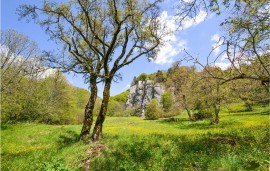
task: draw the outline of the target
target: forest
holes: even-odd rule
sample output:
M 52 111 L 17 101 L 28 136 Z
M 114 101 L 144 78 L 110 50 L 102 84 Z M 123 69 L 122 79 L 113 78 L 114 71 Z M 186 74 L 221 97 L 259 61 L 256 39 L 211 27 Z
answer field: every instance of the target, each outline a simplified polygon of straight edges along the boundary
M 270 169 L 269 151 L 270 145 L 269 133 L 270 95 L 270 28 L 270 0 L 251 1 L 241 0 L 174 0 L 175 5 L 169 8 L 174 11 L 173 22 L 177 24 L 175 30 L 162 19 L 162 7 L 168 0 L 141 1 L 135 0 L 74 0 L 59 2 L 49 0 L 38 5 L 24 4 L 16 7 L 16 14 L 20 22 L 31 21 L 42 28 L 50 40 L 56 43 L 59 50 L 41 49 L 37 43 L 21 32 L 20 28 L 1 30 L 0 49 L 1 71 L 1 170 L 154 170 L 208 170 L 223 171 L 256 170 L 265 171 Z M 196 19 L 202 10 L 210 17 L 224 15 L 224 19 L 218 26 L 223 29 L 222 35 L 218 38 L 207 56 L 199 56 L 185 47 L 167 69 L 158 69 L 154 72 L 135 75 L 128 89 L 116 95 L 110 95 L 114 85 L 122 81 L 121 71 L 125 68 L 131 68 L 134 62 L 146 57 L 150 63 L 156 61 L 174 33 L 183 31 L 188 20 Z M 68 74 L 81 75 L 88 89 L 76 87 L 68 81 Z M 226 60 L 226 68 L 218 65 Z M 134 105 L 127 104 L 131 100 Z

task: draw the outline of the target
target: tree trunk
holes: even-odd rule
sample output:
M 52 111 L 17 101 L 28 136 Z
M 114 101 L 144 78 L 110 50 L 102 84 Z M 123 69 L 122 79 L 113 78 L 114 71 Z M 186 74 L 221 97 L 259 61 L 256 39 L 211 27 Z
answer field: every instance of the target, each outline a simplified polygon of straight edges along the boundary
M 186 98 L 185 94 L 184 96 L 183 94 L 183 100 L 185 108 L 189 117 L 190 121 L 193 121 L 190 110 L 187 103 Z
M 215 121 L 214 119 L 215 124 L 218 124 L 219 122 L 219 114 L 221 106 L 221 102 L 220 93 L 219 95 L 220 91 L 220 88 L 219 90 L 220 86 L 221 85 L 217 84 L 217 91 L 216 100 L 214 105 L 215 113 Z
M 91 139 L 92 137 L 92 141 L 97 141 L 101 139 L 102 137 L 102 130 L 103 124 L 105 120 L 108 104 L 110 96 L 111 79 L 109 79 L 105 81 L 105 85 L 103 94 L 103 98 L 101 108 L 95 124 L 94 130 Z
M 91 78 L 90 80 L 91 92 L 89 100 L 85 108 L 85 115 L 83 123 L 83 125 L 80 136 L 80 140 L 83 140 L 88 138 L 93 121 L 93 111 L 94 109 L 97 96 L 97 87 L 96 80 L 95 78 Z
M 214 123 L 217 124 L 219 123 L 219 114 L 221 106 L 221 100 L 218 96 L 214 105 L 215 115 Z
M 215 124 L 218 124 L 219 122 L 219 115 L 220 109 L 220 105 L 215 105 L 215 121 L 214 119 Z

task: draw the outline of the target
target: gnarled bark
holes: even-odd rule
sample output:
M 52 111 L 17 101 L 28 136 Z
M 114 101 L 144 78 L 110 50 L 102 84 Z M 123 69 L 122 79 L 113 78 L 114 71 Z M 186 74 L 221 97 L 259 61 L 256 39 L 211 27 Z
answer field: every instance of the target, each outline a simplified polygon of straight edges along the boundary
M 108 102 L 109 102 L 110 95 L 111 79 L 109 79 L 105 81 L 105 85 L 103 94 L 103 98 L 101 108 L 95 124 L 94 130 L 91 138 L 93 142 L 94 141 L 97 141 L 101 139 L 102 137 L 102 132 L 103 124 L 105 120 L 107 110 L 108 106 Z
M 90 80 L 91 84 L 91 94 L 88 102 L 85 108 L 85 112 L 84 121 L 80 136 L 80 140 L 82 140 L 87 139 L 87 138 L 89 135 L 93 121 L 93 113 L 96 100 L 97 96 L 97 87 L 96 80 L 97 79 L 93 78 Z

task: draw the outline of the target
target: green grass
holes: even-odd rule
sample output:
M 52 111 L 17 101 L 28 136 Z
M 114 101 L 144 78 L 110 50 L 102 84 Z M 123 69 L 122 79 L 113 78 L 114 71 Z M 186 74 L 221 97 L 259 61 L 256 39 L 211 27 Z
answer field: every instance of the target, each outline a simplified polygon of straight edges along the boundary
M 239 170 L 268 170 L 269 164 L 269 152 L 270 148 L 269 137 L 269 107 L 263 108 L 256 107 L 254 112 L 221 113 L 220 125 L 210 125 L 208 120 L 193 122 L 189 122 L 186 115 L 181 115 L 177 121 L 173 122 L 169 122 L 164 119 L 153 121 L 145 120 L 135 117 L 108 117 L 104 125 L 104 138 L 98 143 L 107 145 L 106 150 L 98 157 L 92 157 L 91 166 L 91 170 L 203 170 L 226 170 L 230 171 Z M 1 158 L 2 170 L 74 170 L 80 170 L 81 164 L 84 159 L 91 157 L 86 154 L 87 149 L 96 144 L 91 145 L 76 141 L 82 125 L 70 125 L 56 126 L 30 123 L 32 124 L 1 125 Z M 233 139 L 237 144 L 231 145 L 226 140 L 216 141 L 215 137 L 225 137 L 229 139 Z

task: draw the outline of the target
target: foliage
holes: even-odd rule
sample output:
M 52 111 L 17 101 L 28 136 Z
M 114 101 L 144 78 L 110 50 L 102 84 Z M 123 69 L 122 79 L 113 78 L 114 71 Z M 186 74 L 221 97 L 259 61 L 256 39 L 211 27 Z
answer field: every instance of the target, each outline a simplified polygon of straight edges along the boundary
M 124 103 L 128 100 L 127 99 L 129 92 L 129 90 L 127 90 L 117 95 L 110 97 L 110 100 L 114 100 L 115 101 Z
M 166 81 L 167 77 L 167 73 L 163 71 L 159 70 L 155 73 L 155 75 L 154 79 L 155 83 L 164 83 Z
M 124 116 L 125 104 L 126 103 L 115 101 L 117 100 L 110 100 L 108 105 L 107 116 L 122 116 L 120 115 Z
M 145 81 L 149 79 L 149 76 L 145 73 L 140 74 L 137 78 L 136 76 L 135 83 L 136 84 L 140 81 Z
M 82 114 L 83 114 L 84 107 L 88 99 L 89 93 L 87 90 L 82 89 L 73 87 L 67 83 L 65 76 L 62 73 L 56 72 L 45 78 L 41 79 L 34 79 L 24 78 L 19 85 L 13 85 L 14 87 L 11 91 L 2 91 L 2 104 L 1 111 L 2 109 L 1 122 L 3 123 L 10 122 L 8 123 L 16 122 L 35 121 L 43 123 L 54 124 L 70 124 L 81 123 L 83 118 Z
M 151 100 L 146 109 L 145 114 L 145 119 L 151 120 L 155 120 L 159 118 L 161 116 L 162 112 L 162 110 L 160 109 L 158 101 L 155 98 Z
M 80 123 L 83 117 L 81 116 L 89 95 L 89 91 L 73 87 L 68 83 L 63 73 L 58 70 L 46 67 L 41 59 L 37 46 L 35 42 L 30 41 L 28 37 L 13 30 L 9 30 L 5 31 L 1 31 L 1 81 L 1 123 L 28 122 L 39 122 L 51 124 L 69 124 Z
M 161 102 L 164 112 L 168 112 L 170 111 L 172 106 L 174 102 L 174 100 L 173 96 L 170 92 L 166 92 L 162 94 L 161 98 Z
M 159 117 L 162 118 L 171 118 L 175 116 L 178 116 L 182 114 L 181 110 L 177 109 L 173 109 L 168 112 L 162 112 L 161 116 Z
M 36 171 L 41 171 L 45 170 L 52 171 L 50 170 L 55 171 L 69 171 L 69 168 L 64 164 L 63 159 L 53 159 L 52 161 L 48 162 L 44 162 L 43 165 Z
M 41 54 L 40 54 L 36 43 L 32 41 L 26 36 L 14 30 L 1 30 L 0 45 L 0 58 L 1 64 L 0 62 L 1 86 L 1 92 L 8 91 L 13 88 L 12 86 L 20 83 L 24 77 L 33 77 L 33 75 L 38 76 L 42 76 L 38 74 L 45 69 L 41 64 L 42 62 L 40 59 Z
M 136 84 L 140 81 L 152 80 L 153 81 L 156 83 L 162 83 L 166 81 L 167 77 L 167 72 L 159 70 L 158 71 L 151 74 L 149 74 L 143 73 L 138 76 L 139 77 L 134 77 L 133 81 L 132 81 L 131 85 L 135 85 Z

